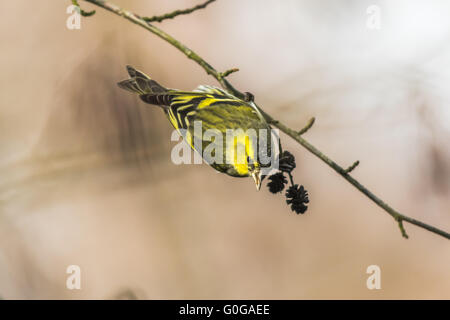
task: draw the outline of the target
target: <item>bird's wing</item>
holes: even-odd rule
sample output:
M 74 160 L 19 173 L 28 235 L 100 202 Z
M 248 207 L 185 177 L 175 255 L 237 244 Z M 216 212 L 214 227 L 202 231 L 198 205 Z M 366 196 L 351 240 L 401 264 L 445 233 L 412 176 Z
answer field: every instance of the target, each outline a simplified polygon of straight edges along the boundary
M 236 97 L 224 90 L 220 88 L 208 85 L 200 85 L 193 91 L 196 92 L 202 92 L 212 94 L 220 98 L 220 96 L 221 96 L 226 99 L 234 99 L 240 101 L 242 101 L 240 99 Z M 251 102 L 247 102 L 248 105 L 252 108 L 253 108 L 256 113 L 261 121 L 265 122 L 265 119 L 258 108 L 252 100 Z
M 236 97 L 224 90 L 220 88 L 208 85 L 200 85 L 193 91 L 196 92 L 200 92 L 212 94 L 222 96 L 229 98 L 237 99 Z
M 181 91 L 169 91 L 170 98 L 169 117 L 170 120 L 176 129 L 181 128 L 188 129 L 190 120 L 195 117 L 195 114 L 202 109 L 208 109 L 211 107 L 219 105 L 230 107 L 232 106 L 236 107 L 245 106 L 245 102 L 233 96 L 228 94 L 220 89 L 211 87 L 203 86 L 206 91 L 183 92 Z

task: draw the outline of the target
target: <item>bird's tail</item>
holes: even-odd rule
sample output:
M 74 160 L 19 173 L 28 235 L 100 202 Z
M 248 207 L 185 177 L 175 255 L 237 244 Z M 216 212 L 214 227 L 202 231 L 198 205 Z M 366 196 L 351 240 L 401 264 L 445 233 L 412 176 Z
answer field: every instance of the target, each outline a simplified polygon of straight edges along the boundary
M 118 82 L 119 87 L 128 91 L 139 94 L 140 96 L 147 95 L 159 95 L 164 93 L 168 91 L 168 89 L 162 86 L 154 80 L 149 77 L 143 73 L 139 71 L 128 65 L 127 68 L 130 77 L 129 79 Z

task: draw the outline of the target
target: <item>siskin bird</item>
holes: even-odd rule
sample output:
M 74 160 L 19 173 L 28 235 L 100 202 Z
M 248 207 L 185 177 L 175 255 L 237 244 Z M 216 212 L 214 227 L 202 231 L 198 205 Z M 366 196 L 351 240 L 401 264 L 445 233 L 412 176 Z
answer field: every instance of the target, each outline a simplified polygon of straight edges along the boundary
M 126 66 L 130 78 L 117 83 L 119 87 L 139 95 L 142 100 L 147 103 L 160 106 L 164 111 L 173 127 L 181 134 L 192 149 L 197 151 L 209 165 L 218 171 L 234 177 L 252 177 L 259 191 L 264 176 L 263 169 L 272 167 L 272 162 L 266 159 L 272 159 L 273 139 L 271 129 L 253 102 L 253 97 L 250 93 L 246 93 L 244 100 L 238 98 L 219 88 L 203 85 L 191 92 L 181 91 L 164 87 L 143 73 L 130 66 Z M 231 143 L 223 143 L 224 139 L 205 139 L 204 134 L 207 130 L 214 130 L 224 137 L 230 129 L 234 134 Z M 201 123 L 200 135 L 195 129 L 194 123 Z M 204 151 L 210 145 L 211 156 L 206 157 Z

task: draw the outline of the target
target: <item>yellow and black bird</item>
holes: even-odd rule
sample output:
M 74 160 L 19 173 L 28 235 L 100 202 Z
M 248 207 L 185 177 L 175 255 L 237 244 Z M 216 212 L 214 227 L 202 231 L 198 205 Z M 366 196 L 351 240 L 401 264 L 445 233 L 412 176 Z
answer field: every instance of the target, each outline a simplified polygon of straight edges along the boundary
M 258 191 L 264 176 L 262 169 L 272 167 L 272 159 L 273 139 L 271 129 L 253 102 L 253 96 L 246 92 L 246 98 L 242 100 L 219 88 L 203 85 L 191 92 L 181 91 L 164 87 L 143 73 L 130 66 L 126 66 L 130 78 L 118 83 L 119 87 L 138 94 L 144 102 L 162 107 L 172 125 L 184 138 L 191 147 L 202 155 L 203 159 L 216 170 L 234 177 L 253 177 Z M 214 130 L 222 135 L 223 139 L 204 139 L 204 133 L 208 130 Z M 227 143 L 226 134 L 233 131 L 232 143 Z M 206 157 L 202 151 L 209 147 L 212 157 Z M 201 124 L 200 135 L 194 127 L 195 122 Z M 222 154 L 217 157 L 219 150 Z

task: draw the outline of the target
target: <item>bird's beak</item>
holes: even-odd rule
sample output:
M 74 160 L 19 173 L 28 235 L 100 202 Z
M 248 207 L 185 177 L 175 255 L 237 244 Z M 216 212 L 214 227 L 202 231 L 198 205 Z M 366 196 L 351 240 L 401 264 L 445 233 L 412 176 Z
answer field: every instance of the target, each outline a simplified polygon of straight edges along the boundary
M 259 173 L 260 172 L 254 172 L 253 171 L 252 176 L 255 182 L 257 190 L 259 191 L 261 187 L 261 177 Z

